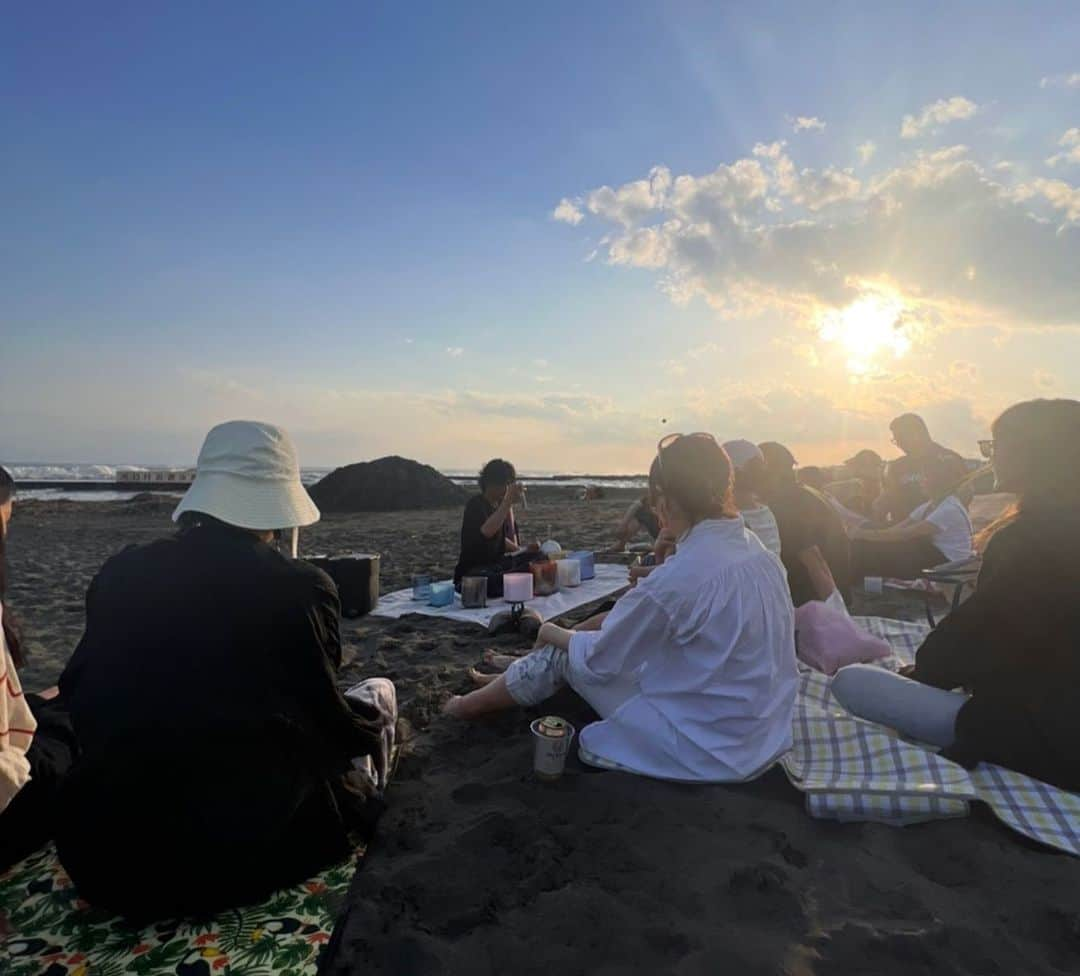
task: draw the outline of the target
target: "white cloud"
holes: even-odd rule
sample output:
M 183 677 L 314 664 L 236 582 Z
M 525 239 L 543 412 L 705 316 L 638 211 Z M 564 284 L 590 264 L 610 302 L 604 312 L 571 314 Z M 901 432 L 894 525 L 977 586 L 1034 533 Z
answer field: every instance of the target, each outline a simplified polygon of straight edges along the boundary
M 1080 223 L 1080 187 L 1073 186 L 1062 180 L 1050 180 L 1038 178 L 1021 185 L 1014 190 L 1015 199 L 1022 201 L 1040 197 L 1056 210 L 1063 211 L 1069 221 Z
M 826 127 L 826 123 L 818 118 L 814 117 L 797 116 L 793 118 L 788 117 L 789 122 L 792 124 L 794 132 L 807 131 L 823 131 Z
M 553 219 L 575 226 L 581 223 L 584 218 L 584 215 L 576 203 L 567 198 L 563 198 L 555 208 L 552 213 Z
M 1040 81 L 1040 87 L 1044 89 L 1052 87 L 1059 87 L 1069 89 L 1080 89 L 1080 72 L 1073 72 L 1043 77 Z
M 1080 129 L 1075 127 L 1066 131 L 1057 144 L 1066 151 L 1056 154 L 1045 161 L 1052 167 L 1062 164 L 1080 164 Z
M 872 141 L 867 140 L 856 147 L 859 158 L 861 164 L 865 165 L 870 162 L 877 150 L 877 145 Z
M 586 208 L 594 215 L 631 227 L 652 210 L 662 204 L 671 186 L 671 173 L 666 166 L 655 166 L 650 172 L 648 178 L 625 184 L 616 190 L 605 185 L 589 193 L 586 198 Z
M 935 131 L 942 126 L 952 121 L 969 119 L 977 113 L 978 107 L 975 103 L 961 96 L 954 96 L 947 99 L 941 99 L 925 106 L 917 116 L 905 115 L 902 122 L 900 135 L 906 139 L 916 138 L 927 132 Z
M 465 352 L 464 348 L 455 346 L 447 347 L 446 352 L 451 358 L 460 358 Z
M 725 314 L 751 315 L 771 311 L 806 326 L 819 319 L 822 309 L 844 308 L 872 287 L 902 296 L 906 319 L 926 332 L 978 323 L 1025 327 L 1080 323 L 1080 227 L 1064 227 L 1031 209 L 1080 220 L 1080 191 L 1061 181 L 1039 180 L 1017 187 L 974 160 L 964 145 L 919 154 L 863 184 L 848 171 L 832 168 L 799 170 L 781 142 L 754 146 L 754 158 L 736 160 L 700 177 L 685 173 L 670 180 L 671 192 L 650 195 L 651 209 L 640 199 L 631 215 L 613 206 L 601 220 L 609 226 L 599 252 L 609 264 L 658 271 L 662 288 L 678 302 L 700 297 Z M 639 182 L 607 190 L 612 201 L 640 196 Z

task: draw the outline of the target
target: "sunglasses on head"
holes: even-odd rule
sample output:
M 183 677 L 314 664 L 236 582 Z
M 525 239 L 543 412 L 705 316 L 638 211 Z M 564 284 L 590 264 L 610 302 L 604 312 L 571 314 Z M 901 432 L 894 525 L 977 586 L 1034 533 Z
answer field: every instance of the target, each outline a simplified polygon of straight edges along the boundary
M 712 443 L 718 446 L 717 442 L 712 434 L 705 432 L 697 432 L 689 434 L 675 433 L 667 435 L 658 442 L 657 452 L 658 470 L 659 474 L 663 477 L 663 454 L 666 449 L 670 447 L 678 441 L 685 438 L 694 439 L 702 439 Z

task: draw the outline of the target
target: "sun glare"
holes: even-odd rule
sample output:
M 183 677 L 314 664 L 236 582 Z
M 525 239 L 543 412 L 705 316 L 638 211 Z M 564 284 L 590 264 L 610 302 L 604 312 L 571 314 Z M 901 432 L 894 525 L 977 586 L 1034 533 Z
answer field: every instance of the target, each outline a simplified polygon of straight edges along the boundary
M 819 333 L 823 340 L 837 344 L 847 356 L 847 368 L 852 374 L 863 375 L 886 360 L 899 358 L 911 349 L 911 340 L 904 327 L 903 318 L 904 305 L 900 300 L 879 294 L 869 294 L 840 309 L 829 312 L 823 318 Z

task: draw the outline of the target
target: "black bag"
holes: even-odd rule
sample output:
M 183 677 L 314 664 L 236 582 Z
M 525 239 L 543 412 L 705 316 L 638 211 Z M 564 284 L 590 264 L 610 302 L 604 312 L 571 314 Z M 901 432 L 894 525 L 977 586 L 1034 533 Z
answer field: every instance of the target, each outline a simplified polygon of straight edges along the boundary
M 370 613 L 377 605 L 380 592 L 380 554 L 366 554 L 354 553 L 337 557 L 323 556 L 310 556 L 306 561 L 326 572 L 337 586 L 343 614 L 344 618 L 356 618 Z

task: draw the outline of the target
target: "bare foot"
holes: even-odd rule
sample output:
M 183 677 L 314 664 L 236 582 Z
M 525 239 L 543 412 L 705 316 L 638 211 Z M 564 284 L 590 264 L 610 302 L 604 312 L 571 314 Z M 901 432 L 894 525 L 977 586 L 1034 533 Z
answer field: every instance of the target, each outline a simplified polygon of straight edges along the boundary
M 487 649 L 482 656 L 482 662 L 487 665 L 499 671 L 504 671 L 513 663 L 518 660 L 517 656 L 499 652 L 494 649 Z
M 485 674 L 480 672 L 474 668 L 469 668 L 467 674 L 470 680 L 478 687 L 483 687 L 495 681 L 500 676 L 497 674 Z

